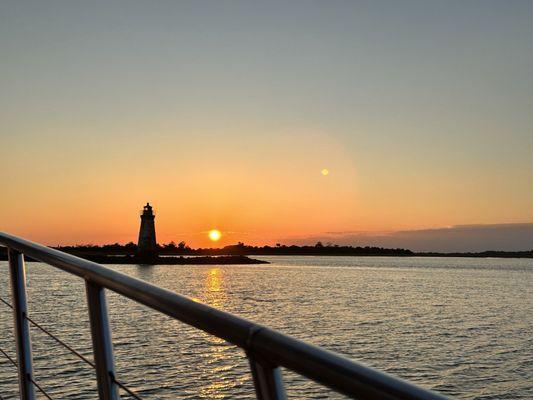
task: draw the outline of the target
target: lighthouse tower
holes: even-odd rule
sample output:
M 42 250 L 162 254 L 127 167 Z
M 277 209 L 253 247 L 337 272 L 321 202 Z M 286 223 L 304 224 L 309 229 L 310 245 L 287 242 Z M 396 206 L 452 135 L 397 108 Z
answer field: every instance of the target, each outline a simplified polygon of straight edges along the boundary
M 143 259 L 149 259 L 157 257 L 157 251 L 155 227 L 155 216 L 152 208 L 148 202 L 143 208 L 140 218 L 141 218 L 141 222 L 139 234 L 137 254 Z

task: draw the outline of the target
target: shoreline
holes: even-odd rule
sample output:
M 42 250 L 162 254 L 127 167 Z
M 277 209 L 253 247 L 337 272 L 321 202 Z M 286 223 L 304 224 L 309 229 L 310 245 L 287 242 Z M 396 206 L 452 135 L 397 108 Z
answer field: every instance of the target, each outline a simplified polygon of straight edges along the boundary
M 122 253 L 107 253 L 96 251 L 89 252 L 65 251 L 69 254 L 102 264 L 148 264 L 171 265 L 227 264 L 268 264 L 268 261 L 258 260 L 252 257 L 278 256 L 287 257 L 303 256 L 322 257 L 396 257 L 407 258 L 414 257 L 421 258 L 425 257 L 452 258 L 472 258 L 533 259 L 533 251 L 519 251 L 515 252 L 497 251 L 473 252 L 461 253 L 457 252 L 451 253 L 425 252 L 382 252 L 352 252 L 344 252 L 326 251 L 320 251 L 283 252 L 267 251 L 249 252 L 238 254 L 221 254 L 217 252 L 213 254 L 201 254 L 190 252 L 185 252 L 181 254 L 164 253 L 154 258 L 141 258 L 132 254 Z M 0 261 L 8 261 L 6 249 L 0 247 Z M 34 262 L 30 257 L 26 257 L 26 261 Z
M 265 264 L 271 264 L 267 261 L 259 260 L 245 256 L 234 255 L 220 256 L 194 256 L 190 257 L 178 256 L 177 257 L 171 256 L 159 257 L 147 259 L 134 256 L 122 255 L 74 255 L 86 260 L 102 264 L 135 265 L 242 265 Z M 26 256 L 25 262 L 41 262 Z M 0 261 L 8 261 L 7 255 L 0 255 Z

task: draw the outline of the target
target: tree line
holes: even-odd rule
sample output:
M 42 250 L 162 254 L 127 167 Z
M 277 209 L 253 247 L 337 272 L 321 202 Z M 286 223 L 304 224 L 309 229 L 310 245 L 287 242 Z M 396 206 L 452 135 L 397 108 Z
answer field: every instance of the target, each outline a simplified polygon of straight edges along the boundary
M 415 254 L 408 249 L 394 248 L 388 248 L 365 246 L 342 246 L 330 243 L 323 244 L 322 242 L 318 242 L 314 245 L 302 245 L 304 246 L 277 244 L 274 246 L 257 246 L 247 245 L 242 242 L 232 245 L 225 246 L 220 248 L 192 248 L 183 241 L 176 243 L 172 241 L 166 244 L 158 244 L 157 246 L 159 255 L 384 255 L 407 256 Z M 123 245 L 118 243 L 102 245 L 101 246 L 90 244 L 71 246 L 57 246 L 58 249 L 69 253 L 88 254 L 135 254 L 137 247 L 136 243 L 130 242 Z

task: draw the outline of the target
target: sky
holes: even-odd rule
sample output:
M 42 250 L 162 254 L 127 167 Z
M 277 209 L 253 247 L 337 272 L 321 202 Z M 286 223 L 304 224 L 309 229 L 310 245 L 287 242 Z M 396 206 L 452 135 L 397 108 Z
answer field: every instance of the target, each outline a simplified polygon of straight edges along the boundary
M 155 207 L 158 242 L 184 241 L 193 246 L 211 246 L 206 232 L 218 228 L 223 234 L 218 246 L 242 241 L 251 244 L 307 242 L 332 238 L 338 242 L 360 244 L 366 239 L 350 232 L 362 232 L 371 237 L 468 225 L 503 231 L 498 227 L 516 227 L 525 250 L 533 248 L 533 234 L 521 224 L 533 223 L 533 5 L 532 1 L 482 1 L 329 1 L 252 2 L 30 1 L 0 2 L 0 229 L 49 245 L 137 241 L 140 208 L 148 201 Z M 452 248 L 436 236 L 425 248 L 445 250 Z M 480 247 L 498 244 L 486 240 Z

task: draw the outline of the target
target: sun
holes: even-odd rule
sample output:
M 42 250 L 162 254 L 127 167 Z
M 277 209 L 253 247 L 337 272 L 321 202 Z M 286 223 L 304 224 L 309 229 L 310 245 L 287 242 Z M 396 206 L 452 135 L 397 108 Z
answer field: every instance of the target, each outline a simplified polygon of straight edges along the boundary
M 329 170 L 326 168 L 325 168 L 321 170 L 321 174 L 324 176 L 330 175 L 329 174 Z
M 222 235 L 220 231 L 216 229 L 215 229 L 208 231 L 208 236 L 211 241 L 215 241 L 215 242 L 219 240 L 220 239 Z

